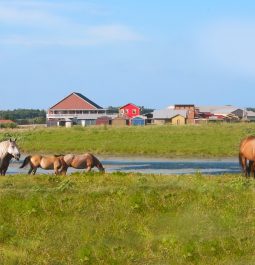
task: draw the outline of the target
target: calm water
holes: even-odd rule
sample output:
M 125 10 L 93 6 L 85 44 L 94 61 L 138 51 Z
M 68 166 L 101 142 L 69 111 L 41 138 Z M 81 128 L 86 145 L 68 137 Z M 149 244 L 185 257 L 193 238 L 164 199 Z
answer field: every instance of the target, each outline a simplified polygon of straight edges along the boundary
M 144 173 L 167 174 L 188 174 L 195 173 L 199 172 L 203 174 L 212 174 L 237 173 L 241 173 L 239 164 L 237 160 L 197 160 L 193 161 L 189 160 L 177 160 L 143 159 L 139 159 L 115 158 L 113 159 L 100 159 L 106 170 L 106 172 L 113 172 L 117 171 L 124 172 L 137 172 Z M 18 162 L 14 161 L 13 160 L 8 169 L 7 174 L 27 173 L 29 168 L 18 169 L 22 162 L 22 160 Z M 38 169 L 38 173 L 52 174 L 54 172 L 51 170 L 47 170 Z M 76 170 L 69 168 L 68 171 L 70 173 L 79 170 Z

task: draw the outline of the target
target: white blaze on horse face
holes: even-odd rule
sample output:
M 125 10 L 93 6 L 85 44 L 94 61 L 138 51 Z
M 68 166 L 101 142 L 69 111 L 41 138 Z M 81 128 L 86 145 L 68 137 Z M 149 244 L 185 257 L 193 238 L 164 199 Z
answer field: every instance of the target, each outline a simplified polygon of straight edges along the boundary
M 12 155 L 13 155 L 13 157 L 17 160 L 19 160 L 20 156 L 20 152 L 17 146 L 15 141 L 10 140 L 9 146 L 7 152 Z

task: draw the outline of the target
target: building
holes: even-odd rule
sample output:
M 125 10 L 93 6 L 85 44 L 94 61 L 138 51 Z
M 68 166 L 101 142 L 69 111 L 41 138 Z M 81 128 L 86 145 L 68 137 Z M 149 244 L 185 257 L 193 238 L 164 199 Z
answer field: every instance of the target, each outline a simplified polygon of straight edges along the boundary
M 247 111 L 247 114 L 246 119 L 251 122 L 255 122 L 255 112 L 253 111 Z
M 129 121 L 130 121 L 129 117 L 128 117 L 124 115 L 120 116 L 118 116 L 112 119 L 112 126 L 125 126 L 130 124 Z
M 195 115 L 195 105 L 193 104 L 175 104 L 174 106 L 174 110 L 183 110 L 187 111 L 186 119 L 186 123 L 189 124 L 194 124 L 195 122 L 194 123 Z
M 131 103 L 129 103 L 119 108 L 119 115 L 122 116 L 124 115 L 130 118 L 131 119 L 136 116 L 139 116 L 140 114 L 140 108 L 137 106 Z
M 170 124 L 179 125 L 186 124 L 187 111 L 183 109 L 178 110 L 172 109 L 164 109 L 162 110 L 154 110 L 152 113 L 153 116 L 152 120 L 152 124 Z
M 224 105 L 226 106 L 201 106 L 197 107 L 196 112 L 196 117 L 199 118 L 205 118 L 209 120 L 210 121 L 214 121 L 219 120 L 231 122 L 234 121 L 238 121 L 246 119 L 247 113 L 244 109 L 229 105 Z
M 82 124 L 83 126 L 96 124 L 96 119 L 102 116 L 107 116 L 111 117 L 113 115 L 107 111 L 109 110 L 103 108 L 83 95 L 77 92 L 73 92 L 63 99 L 51 107 L 49 109 L 46 116 L 47 120 L 47 126 L 58 125 L 60 124 L 65 126 L 65 122 L 69 122 L 72 121 L 72 124 Z
M 146 118 L 147 120 L 146 116 L 137 116 L 131 119 L 131 125 L 136 126 L 142 126 L 146 125 Z
M 112 118 L 107 116 L 102 116 L 98 118 L 97 117 L 96 124 L 97 125 L 111 125 L 112 123 Z

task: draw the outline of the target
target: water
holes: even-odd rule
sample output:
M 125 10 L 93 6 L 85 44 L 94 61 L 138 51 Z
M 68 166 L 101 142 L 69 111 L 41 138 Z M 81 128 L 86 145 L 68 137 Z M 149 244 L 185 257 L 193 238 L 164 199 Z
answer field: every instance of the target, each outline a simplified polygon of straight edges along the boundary
M 215 175 L 227 173 L 239 173 L 241 172 L 239 164 L 237 160 L 231 160 L 227 159 L 223 160 L 182 160 L 148 159 L 113 158 L 109 159 L 100 159 L 106 170 L 106 172 L 114 172 L 118 171 L 123 172 L 134 172 L 160 174 L 191 174 L 199 172 L 203 174 L 208 174 Z M 7 174 L 27 173 L 29 168 L 28 167 L 21 169 L 18 167 L 22 164 L 22 160 L 20 161 L 12 161 L 8 169 Z M 38 169 L 37 172 L 40 173 L 51 174 L 54 172 L 51 170 L 46 170 Z M 68 173 L 79 171 L 71 168 L 68 168 Z M 93 170 L 98 171 L 95 167 Z

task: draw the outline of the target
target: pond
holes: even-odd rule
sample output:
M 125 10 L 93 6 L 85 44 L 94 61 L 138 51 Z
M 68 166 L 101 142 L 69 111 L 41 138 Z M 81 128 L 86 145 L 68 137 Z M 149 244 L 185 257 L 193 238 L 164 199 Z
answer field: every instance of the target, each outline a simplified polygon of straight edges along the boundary
M 235 159 L 209 160 L 191 160 L 185 159 L 181 160 L 161 159 L 145 158 L 147 159 L 137 158 L 134 159 L 130 158 L 116 157 L 114 158 L 99 158 L 106 170 L 106 172 L 114 172 L 118 171 L 123 172 L 135 172 L 152 174 L 191 174 L 199 172 L 203 174 L 212 174 L 214 175 L 228 173 L 240 173 L 241 171 L 238 161 Z M 23 158 L 19 161 L 12 161 L 8 169 L 7 174 L 28 173 L 28 167 L 21 169 L 18 167 L 21 165 Z M 54 172 L 51 170 L 45 171 L 47 170 L 38 169 L 38 173 L 52 174 Z M 68 170 L 69 173 L 73 172 L 78 171 L 70 168 Z M 98 169 L 92 169 L 96 171 Z

